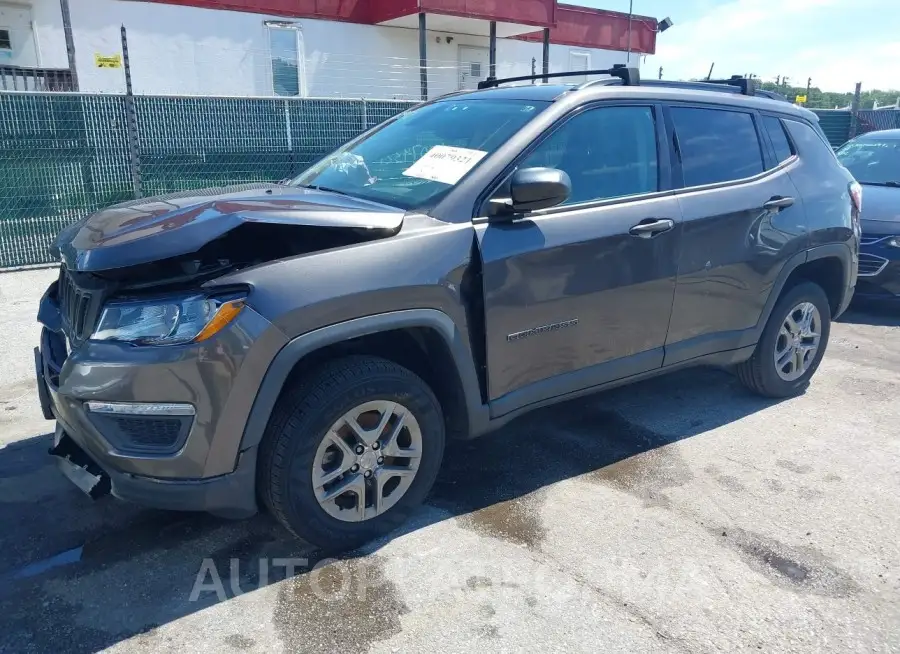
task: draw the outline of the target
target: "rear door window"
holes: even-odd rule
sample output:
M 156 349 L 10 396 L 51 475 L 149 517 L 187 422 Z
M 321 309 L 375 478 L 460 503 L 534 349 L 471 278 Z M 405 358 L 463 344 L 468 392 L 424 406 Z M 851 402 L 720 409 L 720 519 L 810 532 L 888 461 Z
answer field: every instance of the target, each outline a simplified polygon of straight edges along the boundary
M 691 187 L 743 179 L 762 173 L 764 169 L 762 151 L 752 115 L 745 112 L 727 110 L 672 106 L 671 114 L 681 156 L 685 187 Z
M 776 164 L 782 163 L 793 155 L 792 147 L 788 139 L 783 124 L 779 118 L 771 116 L 762 116 L 762 123 L 773 145 L 776 158 Z

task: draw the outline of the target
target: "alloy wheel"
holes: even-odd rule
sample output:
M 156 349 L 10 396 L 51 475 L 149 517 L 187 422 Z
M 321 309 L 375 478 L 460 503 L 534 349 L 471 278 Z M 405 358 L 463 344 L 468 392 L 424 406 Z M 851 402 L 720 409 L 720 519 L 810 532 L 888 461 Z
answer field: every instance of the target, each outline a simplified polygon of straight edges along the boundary
M 368 520 L 382 514 L 396 504 L 408 490 L 418 470 L 422 451 L 422 436 L 419 424 L 411 412 L 401 404 L 390 401 L 381 400 L 363 403 L 344 414 L 328 431 L 317 449 L 313 463 L 312 480 L 316 498 L 323 510 L 336 519 L 348 522 L 358 522 Z
M 795 381 L 807 372 L 815 359 L 821 341 L 821 316 L 815 305 L 809 302 L 802 302 L 794 307 L 786 316 L 781 326 L 776 340 L 774 356 L 776 370 L 780 378 L 789 382 Z

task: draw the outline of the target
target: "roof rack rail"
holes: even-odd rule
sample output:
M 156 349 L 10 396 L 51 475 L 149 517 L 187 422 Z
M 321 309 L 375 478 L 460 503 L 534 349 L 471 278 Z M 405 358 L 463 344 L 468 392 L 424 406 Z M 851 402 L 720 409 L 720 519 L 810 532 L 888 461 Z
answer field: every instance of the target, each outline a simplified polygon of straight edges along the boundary
M 756 80 L 752 78 L 748 78 L 740 75 L 734 75 L 726 79 L 702 79 L 697 81 L 710 84 L 722 84 L 736 87 L 740 89 L 741 94 L 749 96 L 755 95 L 756 87 Z
M 612 68 L 608 69 L 563 72 L 531 75 L 506 78 L 500 78 L 490 77 L 478 83 L 478 90 L 493 88 L 506 83 L 522 81 L 534 81 L 549 78 L 571 77 L 604 74 L 621 79 L 624 86 L 640 86 L 640 80 L 639 69 L 628 67 L 624 64 L 615 64 Z

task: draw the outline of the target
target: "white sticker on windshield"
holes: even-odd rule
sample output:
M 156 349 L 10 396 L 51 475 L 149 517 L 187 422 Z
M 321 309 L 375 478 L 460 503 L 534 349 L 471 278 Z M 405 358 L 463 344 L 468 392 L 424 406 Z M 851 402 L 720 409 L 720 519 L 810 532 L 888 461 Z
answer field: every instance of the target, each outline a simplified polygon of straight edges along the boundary
M 402 175 L 434 181 L 450 185 L 455 184 L 483 158 L 488 154 L 484 151 L 440 145 L 432 148 L 409 168 L 404 171 Z

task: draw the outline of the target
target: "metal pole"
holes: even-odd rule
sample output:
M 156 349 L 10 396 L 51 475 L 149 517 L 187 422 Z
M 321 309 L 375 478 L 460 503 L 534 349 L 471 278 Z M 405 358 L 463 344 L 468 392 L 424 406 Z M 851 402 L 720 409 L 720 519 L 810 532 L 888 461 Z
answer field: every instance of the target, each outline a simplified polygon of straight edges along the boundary
M 68 62 L 69 69 L 72 86 L 72 91 L 79 91 L 79 86 L 76 65 L 76 58 L 74 41 L 71 23 L 69 4 L 68 0 L 60 0 L 60 5 Z
M 497 28 L 496 21 L 490 21 L 489 42 L 489 74 L 490 78 L 496 78 L 496 57 L 497 35 Z
M 854 95 L 851 104 L 851 122 L 849 136 L 850 139 L 854 138 L 858 132 L 858 115 L 861 99 L 861 82 L 857 82 L 855 88 Z
M 542 82 L 547 83 L 548 79 L 546 76 L 550 71 L 549 61 L 550 57 L 550 28 L 545 28 L 543 32 L 543 55 L 542 72 L 544 76 Z
M 126 27 L 121 25 L 121 40 L 126 87 L 125 101 L 126 119 L 126 134 L 129 146 L 129 163 L 132 180 L 133 190 L 135 199 L 143 198 L 141 172 L 141 167 L 138 138 L 138 126 L 131 79 Z
M 630 63 L 630 59 L 632 47 L 632 29 L 633 7 L 633 0 L 630 0 L 629 3 L 628 26 L 628 31 L 627 38 L 628 38 L 626 63 Z
M 426 102 L 428 98 L 427 52 L 426 33 L 426 13 L 419 13 L 419 44 L 421 100 Z

